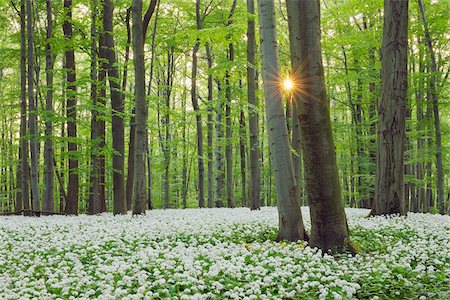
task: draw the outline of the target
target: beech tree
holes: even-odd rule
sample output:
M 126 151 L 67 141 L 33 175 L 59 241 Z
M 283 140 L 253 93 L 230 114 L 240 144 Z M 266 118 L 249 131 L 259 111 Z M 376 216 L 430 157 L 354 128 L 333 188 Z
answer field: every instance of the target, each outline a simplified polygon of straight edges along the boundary
M 294 80 L 297 86 L 297 92 L 300 96 L 294 98 L 298 116 L 300 120 L 301 140 L 305 175 L 306 191 L 310 207 L 311 219 L 311 230 L 310 245 L 321 249 L 341 252 L 347 250 L 354 251 L 349 241 L 348 229 L 341 192 L 331 125 L 329 106 L 326 91 L 321 49 L 320 14 L 320 0 L 304 1 L 288 0 L 288 7 L 289 21 L 300 21 L 296 24 L 292 24 L 291 32 L 295 30 L 298 34 L 300 59 L 302 63 L 302 68 L 294 71 Z
M 123 116 L 124 108 L 123 97 L 119 81 L 119 76 L 116 61 L 115 46 L 113 34 L 113 17 L 114 5 L 111 0 L 103 0 L 103 26 L 105 43 L 106 59 L 104 66 L 108 74 L 111 102 L 111 106 L 113 111 L 112 118 L 112 140 L 114 152 L 113 155 L 113 179 L 114 201 L 114 214 L 124 214 L 127 210 L 125 194 L 124 169 L 124 123 Z
M 381 97 L 379 111 L 377 150 L 376 188 L 371 215 L 399 214 L 406 215 L 404 192 L 404 153 L 405 131 L 405 120 L 407 93 L 407 57 L 408 7 L 408 0 L 391 1 L 385 0 L 384 5 L 384 19 L 381 74 Z
M 272 158 L 272 167 L 274 171 L 279 219 L 279 229 L 277 240 L 287 240 L 292 241 L 305 240 L 307 237 L 304 227 L 299 203 L 298 188 L 293 167 L 290 149 L 289 137 L 286 124 L 286 118 L 283 106 L 283 99 L 279 85 L 281 84 L 279 63 L 274 4 L 274 0 L 258 0 L 258 10 L 260 22 L 261 55 L 262 65 L 262 76 L 264 84 L 264 95 L 265 99 L 267 124 L 270 147 Z
M 133 28 L 132 26 L 133 44 L 133 54 L 135 69 L 135 79 L 136 83 L 135 88 L 136 116 L 136 123 L 135 156 L 134 176 L 133 199 L 133 214 L 140 214 L 145 213 L 146 193 L 146 175 L 145 177 L 147 134 L 146 122 L 147 118 L 147 105 L 145 97 L 145 79 L 144 56 L 144 40 L 142 20 L 142 0 L 133 0 L 132 10 Z
M 76 71 L 75 64 L 75 57 L 73 41 L 72 16 L 72 0 L 64 0 L 64 7 L 66 16 L 63 23 L 63 31 L 68 44 L 65 51 L 65 63 L 67 87 L 66 95 L 67 99 L 66 109 L 67 113 L 67 135 L 69 138 L 68 144 L 69 160 L 69 171 L 68 188 L 65 211 L 68 214 L 78 214 L 78 208 L 79 177 L 78 172 L 77 144 L 74 140 L 77 136 L 77 108 L 76 110 L 77 100 Z
M 39 151 L 39 140 L 37 112 L 37 101 L 35 97 L 34 86 L 34 76 L 35 72 L 34 67 L 34 32 L 33 7 L 32 0 L 27 0 L 26 3 L 27 18 L 28 54 L 27 67 L 28 81 L 27 79 L 28 87 L 29 117 L 28 121 L 29 131 L 31 137 L 30 142 L 31 170 L 30 175 L 32 201 L 32 207 L 33 215 L 40 216 L 40 195 L 38 183 L 38 177 L 39 171 L 38 167 Z

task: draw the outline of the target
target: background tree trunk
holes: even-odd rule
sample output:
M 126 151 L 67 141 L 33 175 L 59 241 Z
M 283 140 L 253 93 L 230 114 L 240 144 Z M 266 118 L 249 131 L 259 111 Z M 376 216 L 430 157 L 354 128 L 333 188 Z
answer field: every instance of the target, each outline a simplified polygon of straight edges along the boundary
M 146 183 L 145 168 L 146 162 L 147 130 L 146 126 L 148 111 L 145 95 L 145 76 L 144 53 L 144 40 L 142 20 L 142 0 L 133 0 L 132 12 L 133 24 L 133 54 L 135 69 L 135 82 L 136 124 L 135 155 L 133 203 L 133 214 L 140 214 L 145 213 L 146 193 Z
M 32 210 L 34 211 L 33 215 L 39 216 L 40 206 L 40 196 L 38 183 L 39 169 L 39 139 L 37 113 L 37 104 L 34 92 L 34 76 L 35 72 L 34 59 L 34 36 L 33 13 L 33 7 L 32 0 L 26 0 L 27 22 L 28 46 L 28 85 L 29 119 L 30 143 L 31 165 L 31 178 L 30 178 L 32 197 Z
M 24 211 L 29 211 L 30 207 L 29 178 L 28 174 L 29 166 L 28 160 L 29 156 L 29 144 L 26 138 L 27 132 L 27 113 L 26 90 L 26 30 L 25 17 L 26 13 L 25 6 L 25 0 L 21 0 L 20 17 L 20 75 L 20 105 L 21 109 L 20 130 L 20 138 L 21 175 L 22 199 L 21 199 Z
M 122 91 L 119 82 L 119 76 L 116 64 L 116 58 L 113 31 L 113 12 L 114 8 L 112 0 L 103 0 L 103 27 L 105 40 L 106 60 L 106 67 L 108 75 L 111 99 L 111 106 L 113 111 L 112 118 L 112 142 L 114 151 L 113 156 L 113 180 L 114 214 L 126 214 L 127 208 L 125 195 L 124 172 L 124 125 L 123 114 L 124 108 Z
M 254 0 L 247 0 L 247 13 L 251 15 L 248 19 L 247 26 L 247 86 L 248 108 L 249 120 L 250 148 L 250 155 L 249 194 L 249 205 L 251 210 L 255 210 L 260 208 L 261 177 L 260 174 L 260 159 L 259 136 L 259 122 L 258 106 L 256 94 L 256 73 L 255 69 L 256 65 L 255 58 L 256 45 L 255 34 L 255 21 L 253 17 L 255 16 L 254 5 Z
M 76 73 L 74 52 L 72 42 L 72 0 L 64 0 L 64 7 L 66 11 L 66 17 L 63 24 L 63 29 L 65 37 L 69 44 L 66 49 L 65 54 L 65 63 L 67 87 L 66 93 L 67 101 L 66 107 L 67 115 L 67 135 L 69 139 L 68 145 L 69 159 L 69 172 L 67 200 L 65 211 L 68 214 L 78 214 L 78 198 L 79 182 L 78 169 L 77 144 L 73 141 L 77 136 L 77 126 L 76 122 L 77 118 L 77 113 L 76 109 L 77 101 Z
M 43 203 L 43 211 L 52 213 L 54 210 L 54 180 L 53 147 L 52 137 L 53 133 L 53 128 L 51 120 L 46 120 L 45 125 L 45 136 L 46 136 L 44 148 L 45 172 L 44 181 L 45 179 L 45 187 Z M 46 46 L 46 82 L 47 86 L 46 103 L 46 110 L 48 114 L 47 118 L 52 118 L 53 112 L 53 58 L 52 49 L 50 44 L 50 40 L 52 37 L 53 24 L 52 17 L 52 9 L 50 0 L 46 0 L 47 19 Z
M 443 182 L 443 176 L 442 149 L 442 143 L 440 125 L 439 107 L 437 89 L 436 85 L 437 67 L 435 54 L 429 30 L 426 16 L 423 3 L 421 0 L 418 1 L 419 6 L 424 27 L 425 37 L 425 41 L 427 45 L 429 52 L 431 63 L 431 69 L 430 86 L 432 98 L 435 133 L 436 154 L 437 196 L 438 209 L 440 214 L 445 214 L 445 198 Z

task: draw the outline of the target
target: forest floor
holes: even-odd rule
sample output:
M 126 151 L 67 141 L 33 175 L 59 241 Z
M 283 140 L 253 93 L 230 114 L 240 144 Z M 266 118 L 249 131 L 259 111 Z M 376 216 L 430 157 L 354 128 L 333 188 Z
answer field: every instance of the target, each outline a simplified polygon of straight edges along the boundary
M 369 210 L 357 209 L 346 209 L 352 238 L 365 250 L 356 256 L 347 255 L 329 256 L 307 246 L 305 242 L 291 243 L 274 243 L 278 220 L 276 208 L 266 208 L 253 212 L 243 208 L 233 209 L 154 210 L 141 217 L 103 215 L 70 217 L 54 216 L 34 218 L 16 216 L 0 217 L 0 299 L 199 299 L 450 299 L 450 216 L 411 213 L 406 217 L 385 217 L 366 218 Z M 304 220 L 309 220 L 308 208 L 303 207 Z

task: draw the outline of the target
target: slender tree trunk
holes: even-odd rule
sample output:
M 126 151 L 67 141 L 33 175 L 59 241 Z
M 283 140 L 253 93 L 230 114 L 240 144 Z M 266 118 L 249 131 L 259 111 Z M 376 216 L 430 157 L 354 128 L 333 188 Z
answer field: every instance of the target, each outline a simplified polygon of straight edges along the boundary
M 91 175 L 91 192 L 88 212 L 91 214 L 96 214 L 101 211 L 100 198 L 100 181 L 99 158 L 99 139 L 101 136 L 98 117 L 99 117 L 98 98 L 98 55 L 97 42 L 98 38 L 97 27 L 98 1 L 94 0 L 92 3 L 92 12 L 91 35 L 91 96 L 93 103 L 93 108 L 91 111 L 91 138 L 94 143 L 94 148 L 91 155 L 92 166 Z
M 26 90 L 26 26 L 25 22 L 26 18 L 25 0 L 21 0 L 20 17 L 20 38 L 21 42 L 20 49 L 20 103 L 21 110 L 20 127 L 20 150 L 21 164 L 20 162 L 21 170 L 21 182 L 22 192 L 21 190 L 22 197 L 21 202 L 25 211 L 30 211 L 30 205 L 29 178 L 28 174 L 29 166 L 28 160 L 29 156 L 29 144 L 26 138 L 27 132 L 27 113 Z
M 225 95 L 226 93 L 225 114 L 225 138 L 226 144 L 225 149 L 226 171 L 226 179 L 227 201 L 227 206 L 232 209 L 235 206 L 233 196 L 233 179 L 232 156 L 232 130 L 231 107 L 231 85 L 229 77 L 229 72 L 227 69 L 226 74 L 226 88 Z M 234 49 L 233 44 L 229 44 L 228 61 L 233 63 L 234 59 Z
M 100 212 L 107 212 L 106 201 L 106 197 L 105 184 L 106 180 L 105 167 L 105 156 L 102 151 L 106 146 L 106 126 L 104 118 L 101 117 L 101 111 L 105 111 L 106 107 L 106 66 L 105 62 L 106 60 L 106 56 L 105 35 L 103 31 L 99 36 L 99 45 L 98 49 L 99 61 L 101 61 L 100 67 L 98 73 L 98 81 L 99 87 L 97 97 L 97 105 L 99 112 L 99 118 L 97 119 L 98 133 L 98 145 L 99 149 L 98 156 L 99 189 L 99 194 Z
M 200 109 L 198 102 L 197 87 L 197 68 L 198 60 L 197 55 L 200 44 L 198 40 L 193 48 L 192 57 L 192 64 L 191 87 L 191 99 L 196 118 L 197 134 L 197 144 L 198 166 L 198 206 L 201 208 L 205 206 L 204 199 L 204 162 L 203 139 L 203 134 L 202 117 Z M 200 14 L 200 0 L 196 0 L 196 10 L 197 30 L 202 29 L 203 21 Z
M 208 76 L 207 80 L 208 84 L 208 103 L 207 127 L 208 159 L 208 166 L 207 164 L 208 172 L 207 176 L 208 180 L 208 207 L 211 208 L 213 207 L 214 190 L 213 181 L 214 183 L 213 172 L 213 131 L 214 127 L 213 120 L 213 83 L 212 70 L 213 64 L 211 52 L 211 47 L 208 43 L 205 47 L 206 48 L 208 67 Z
M 148 111 L 145 95 L 145 74 L 144 51 L 144 40 L 142 20 L 142 0 L 133 0 L 132 12 L 133 24 L 133 54 L 135 69 L 135 82 L 136 124 L 135 155 L 134 177 L 133 208 L 133 214 L 140 214 L 145 213 L 146 189 L 145 167 L 146 163 L 147 130 L 146 126 Z
M 46 120 L 45 125 L 45 134 L 46 136 L 44 149 L 45 171 L 45 186 L 43 206 L 43 210 L 50 213 L 54 212 L 54 176 L 53 153 L 53 143 L 52 141 L 53 129 L 51 120 Z M 46 48 L 46 82 L 47 86 L 46 105 L 46 110 L 50 117 L 53 113 L 53 58 L 52 49 L 50 43 L 52 36 L 53 23 L 52 18 L 52 9 L 50 0 L 46 0 L 47 17 Z
M 230 69 L 227 69 L 225 77 L 226 87 L 225 119 L 226 127 L 226 146 L 225 150 L 226 158 L 226 169 L 227 191 L 227 205 L 231 208 L 235 207 L 233 192 L 233 164 L 232 157 L 233 159 L 232 150 L 232 128 L 231 105 L 231 94 Z M 233 21 L 233 16 L 236 8 L 237 0 L 233 0 L 231 8 L 228 17 L 227 26 L 231 25 Z M 234 47 L 233 43 L 229 43 L 228 50 L 228 60 L 231 64 L 234 60 Z M 229 39 L 229 36 L 226 37 Z
M 108 75 L 110 89 L 112 113 L 112 142 L 114 151 L 113 156 L 113 180 L 114 214 L 126 214 L 127 208 L 125 195 L 124 174 L 124 129 L 123 110 L 124 112 L 123 96 L 119 82 L 119 76 L 116 61 L 115 47 L 113 35 L 113 12 L 114 8 L 112 0 L 103 0 L 103 27 L 105 39 L 106 61 L 106 67 Z
M 416 178 L 418 182 L 417 187 L 417 200 L 420 206 L 421 212 L 428 212 L 428 207 L 427 202 L 425 198 L 424 169 L 424 164 L 422 159 L 424 152 L 424 146 L 423 131 L 424 133 L 423 125 L 423 121 L 424 117 L 423 112 L 424 94 L 423 92 L 425 88 L 424 83 L 424 79 L 420 76 L 416 85 L 415 91 L 416 107 L 416 132 L 418 133 L 417 142 L 417 153 L 418 157 L 416 165 Z M 419 46 L 419 71 L 418 69 L 419 74 L 424 74 L 423 52 Z M 420 38 L 418 38 L 418 43 L 420 46 Z M 413 67 L 415 67 L 415 63 L 412 63 Z M 411 59 L 414 59 L 414 56 L 411 56 Z M 413 68 L 413 74 L 415 71 Z
M 164 92 L 164 103 L 162 124 L 164 128 L 164 135 L 161 139 L 161 144 L 164 155 L 164 172 L 163 179 L 164 201 L 164 208 L 170 208 L 170 175 L 169 177 L 170 171 L 171 153 L 172 149 L 170 139 L 171 141 L 170 126 L 170 100 L 173 82 L 174 67 L 174 63 L 173 48 L 168 50 L 167 57 L 166 66 L 166 76 L 164 84 L 165 87 Z
M 145 41 L 146 32 L 151 16 L 154 12 L 154 8 L 156 7 L 155 19 L 153 24 L 153 28 L 151 40 L 151 59 L 150 68 L 149 81 L 147 93 L 147 97 L 151 95 L 153 74 L 155 56 L 155 42 L 159 13 L 159 9 L 160 1 L 152 0 L 149 5 L 149 9 L 147 11 L 143 21 L 144 41 Z M 148 209 L 153 209 L 152 190 L 152 183 L 151 160 L 151 153 L 150 142 L 147 128 L 146 138 L 147 156 L 147 165 L 148 169 L 147 176 L 148 195 L 147 204 Z M 152 7 L 153 3 L 155 7 Z
M 242 207 L 246 207 L 248 206 L 247 201 L 247 172 L 246 174 L 247 167 L 246 158 L 247 154 L 246 145 L 247 130 L 246 129 L 245 114 L 243 110 L 241 108 L 240 115 L 239 129 L 240 159 L 241 178 L 242 198 Z
M 407 95 L 407 52 L 408 0 L 403 0 L 397 1 L 385 1 L 383 39 L 381 98 L 379 112 L 376 181 L 375 199 L 371 214 L 376 215 L 393 214 L 398 213 L 406 215 L 404 191 L 404 153 L 405 131 L 405 119 Z
M 30 141 L 31 167 L 31 179 L 30 177 L 32 196 L 32 210 L 34 211 L 33 215 L 40 216 L 40 196 L 38 183 L 39 169 L 39 139 L 37 113 L 37 104 L 34 92 L 34 76 L 35 72 L 34 59 L 34 37 L 33 14 L 33 7 L 32 0 L 26 0 L 27 22 L 28 44 L 28 82 L 29 122 L 29 129 L 31 138 Z
M 256 65 L 255 58 L 256 45 L 255 34 L 255 22 L 254 18 L 255 14 L 254 5 L 254 0 L 247 0 L 247 13 L 250 15 L 248 19 L 247 26 L 247 90 L 248 104 L 249 122 L 250 144 L 250 155 L 249 194 L 249 205 L 251 210 L 255 210 L 260 208 L 261 179 L 260 170 L 260 157 L 259 132 L 259 121 L 258 106 L 256 94 L 256 73 L 255 69 Z
M 439 105 L 436 83 L 437 69 L 435 54 L 433 47 L 423 3 L 421 0 L 418 0 L 420 10 L 425 33 L 425 41 L 427 45 L 429 52 L 431 63 L 431 71 L 430 84 L 431 92 L 433 103 L 433 110 L 435 133 L 436 155 L 437 191 L 437 200 L 439 212 L 441 214 L 445 214 L 445 203 L 444 198 L 445 198 L 443 182 L 444 182 L 443 168 L 442 157 L 442 143 L 440 126 Z
M 286 119 L 281 92 L 274 82 L 280 82 L 280 72 L 278 60 L 278 44 L 276 30 L 276 24 L 274 6 L 273 0 L 258 0 L 258 6 L 260 25 L 261 50 L 262 66 L 262 73 L 263 77 L 267 124 L 272 160 L 272 168 L 274 169 L 277 194 L 278 198 L 279 230 L 277 240 L 285 240 L 294 241 L 306 239 L 307 237 L 303 224 L 302 216 L 299 203 L 298 190 L 294 172 L 290 150 L 289 136 L 286 125 Z
M 67 87 L 67 103 L 66 107 L 67 115 L 67 135 L 69 139 L 68 146 L 69 160 L 68 196 L 65 210 L 67 214 L 78 214 L 78 198 L 79 182 L 78 169 L 77 144 L 73 141 L 77 136 L 77 126 L 76 122 L 77 118 L 77 114 L 76 110 L 77 100 L 76 74 L 74 50 L 71 46 L 67 46 L 65 53 L 65 63 Z M 63 24 L 63 29 L 65 37 L 68 41 L 72 41 L 72 0 L 64 0 L 64 7 L 66 11 L 66 17 Z
M 218 91 L 218 98 L 216 112 L 216 153 L 215 157 L 216 163 L 216 207 L 224 207 L 224 192 L 225 172 L 223 162 L 223 141 L 224 137 L 223 126 L 223 121 L 224 108 L 222 96 L 222 92 L 221 88 L 220 81 L 217 81 Z
M 297 30 L 300 34 L 300 58 L 303 63 L 302 72 L 294 80 L 300 84 L 300 89 L 304 91 L 299 100 L 295 105 L 299 107 L 299 111 L 306 190 L 310 207 L 311 219 L 311 235 L 310 242 L 311 246 L 326 250 L 341 252 L 346 250 L 355 251 L 349 242 L 349 236 L 344 206 L 342 198 L 330 117 L 329 104 L 326 93 L 321 50 L 320 15 L 320 1 L 296 1 L 290 0 L 293 8 L 287 12 L 293 16 L 288 19 L 300 19 Z
M 134 160 L 135 152 L 135 139 L 136 133 L 135 114 L 135 106 L 133 106 L 131 119 L 130 120 L 130 126 L 128 152 L 127 167 L 126 194 L 127 210 L 131 210 L 132 206 L 132 199 L 134 179 L 134 168 L 135 164 Z M 130 23 L 131 13 L 131 7 L 127 9 L 125 22 L 126 26 L 127 33 L 127 37 L 125 53 L 125 58 L 123 74 L 122 79 L 122 91 L 126 90 L 128 74 L 128 66 L 130 49 L 131 41 L 131 27 Z

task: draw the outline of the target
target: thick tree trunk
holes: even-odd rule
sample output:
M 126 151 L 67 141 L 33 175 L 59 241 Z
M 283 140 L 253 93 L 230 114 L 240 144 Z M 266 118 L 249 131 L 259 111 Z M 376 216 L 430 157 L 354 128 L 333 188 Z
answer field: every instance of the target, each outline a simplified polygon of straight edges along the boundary
M 77 144 L 73 141 L 77 136 L 77 123 L 76 125 L 77 115 L 76 109 L 77 101 L 77 96 L 75 60 L 74 51 L 70 45 L 65 52 L 65 63 L 67 86 L 66 96 L 67 98 L 67 103 L 66 108 L 68 121 L 67 122 L 67 135 L 69 139 L 68 145 L 69 161 L 68 196 L 65 211 L 68 214 L 78 214 L 78 194 L 79 184 L 77 150 Z M 64 7 L 66 11 L 66 17 L 63 24 L 63 30 L 66 39 L 72 41 L 72 0 L 64 0 Z
M 274 168 L 278 203 L 279 225 L 279 232 L 276 240 L 285 240 L 294 241 L 306 239 L 306 233 L 304 229 L 298 194 L 298 188 L 293 167 L 290 149 L 289 137 L 286 125 L 286 119 L 281 92 L 275 83 L 280 83 L 280 70 L 278 60 L 278 45 L 276 30 L 276 24 L 274 6 L 273 0 L 258 0 L 258 6 L 260 25 L 261 48 L 262 66 L 262 73 L 263 77 L 267 124 L 272 160 L 272 167 Z
M 375 199 L 371 214 L 376 215 L 393 214 L 397 213 L 406 215 L 403 178 L 404 174 L 405 119 L 407 95 L 407 45 L 408 1 L 404 0 L 398 1 L 385 1 L 384 12 L 383 47 L 382 61 L 381 96 L 379 112 L 377 153 L 377 165 Z
M 255 19 L 254 0 L 247 0 L 247 13 L 250 15 L 247 24 L 247 86 L 248 107 L 249 121 L 250 145 L 250 160 L 249 164 L 250 168 L 249 181 L 249 205 L 251 210 L 255 210 L 260 208 L 260 199 L 261 186 L 260 165 L 259 124 L 258 104 L 256 94 L 256 75 L 255 66 L 256 68 L 255 55 L 256 44 L 255 35 Z
M 146 181 L 145 173 L 147 145 L 147 130 L 146 126 L 148 111 L 145 95 L 145 74 L 144 51 L 144 40 L 142 20 L 142 0 L 133 0 L 132 10 L 133 22 L 133 54 L 135 69 L 135 82 L 136 124 L 135 155 L 133 198 L 133 214 L 140 214 L 145 213 L 146 193 Z
M 429 30 L 425 12 L 423 2 L 419 0 L 418 1 L 425 33 L 425 41 L 428 47 L 431 63 L 431 73 L 430 84 L 431 92 L 433 103 L 433 110 L 435 133 L 436 155 L 437 191 L 437 200 L 439 212 L 441 214 L 445 214 L 445 203 L 444 198 L 445 198 L 443 182 L 444 181 L 442 155 L 442 143 L 440 126 L 439 105 L 436 83 L 437 69 L 435 54 Z
M 303 63 L 302 71 L 294 80 L 300 84 L 300 101 L 294 104 L 299 107 L 299 111 L 306 190 L 310 206 L 311 218 L 311 232 L 310 245 L 321 249 L 340 252 L 348 250 L 355 251 L 349 242 L 349 236 L 344 206 L 342 199 L 329 111 L 329 103 L 327 99 L 321 51 L 320 14 L 320 4 L 318 0 L 310 1 L 299 1 L 289 0 L 292 10 L 288 10 L 288 14 L 294 14 L 289 18 L 300 20 L 297 30 L 300 38 L 300 58 Z
M 112 0 L 103 0 L 103 27 L 105 39 L 106 55 L 106 65 L 108 76 L 110 89 L 112 113 L 112 142 L 114 151 L 113 156 L 113 182 L 114 214 L 124 214 L 127 212 L 127 208 L 125 195 L 124 172 L 124 129 L 123 110 L 124 112 L 123 96 L 119 82 L 119 76 L 116 61 L 115 47 L 113 35 L 113 11 L 114 9 Z

